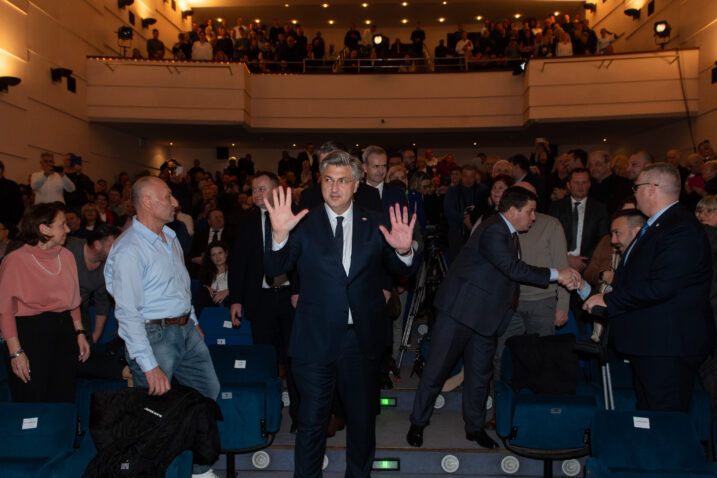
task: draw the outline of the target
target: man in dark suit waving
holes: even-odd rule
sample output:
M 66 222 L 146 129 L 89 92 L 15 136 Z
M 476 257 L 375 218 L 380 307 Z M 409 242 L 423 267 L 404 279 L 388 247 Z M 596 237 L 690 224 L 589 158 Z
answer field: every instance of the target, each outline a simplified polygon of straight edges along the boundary
M 323 203 L 310 211 L 304 210 L 295 215 L 291 212 L 291 194 L 278 188 L 273 193 L 273 204 L 265 203 L 270 215 L 273 234 L 272 251 L 265 254 L 265 273 L 272 276 L 280 275 L 294 266 L 300 280 L 299 296 L 289 349 L 295 379 L 301 399 L 295 450 L 295 477 L 321 477 L 327 425 L 335 388 L 347 411 L 347 477 L 370 477 L 375 450 L 375 417 L 378 393 L 378 363 L 389 342 L 389 326 L 386 322 L 385 299 L 381 288 L 385 267 L 398 274 L 407 275 L 415 269 L 411 245 L 415 214 L 410 219 L 406 208 L 392 211 L 390 232 L 383 224 L 383 214 L 365 210 L 352 201 L 362 174 L 361 163 L 347 152 L 333 151 L 321 163 Z
M 572 268 L 560 270 L 531 266 L 521 261 L 518 233 L 529 230 L 535 218 L 538 196 L 523 188 L 514 186 L 505 191 L 500 202 L 498 214 L 482 222 L 462 249 L 438 291 L 434 304 L 437 310 L 437 318 L 432 332 L 430 353 L 423 371 L 415 399 L 407 441 L 411 446 L 421 446 L 423 441 L 423 428 L 428 425 L 436 397 L 459 357 L 464 356 L 463 412 L 465 423 L 466 438 L 485 448 L 494 448 L 498 446 L 485 431 L 485 408 L 498 336 L 502 335 L 518 305 L 520 283 L 527 283 L 545 287 L 555 280 L 570 288 L 579 287 L 580 275 Z
M 710 248 L 706 233 L 694 216 L 678 202 L 681 188 L 680 175 L 676 168 L 665 163 L 646 166 L 639 174 L 633 187 L 638 207 L 649 219 L 627 249 L 613 279 L 611 292 L 592 296 L 583 305 L 589 312 L 596 306 L 606 307 L 608 316 L 611 320 L 611 341 L 618 350 L 630 356 L 638 409 L 687 412 L 689 406 L 697 369 L 711 351 L 714 343 L 714 325 L 709 300 L 712 275 Z

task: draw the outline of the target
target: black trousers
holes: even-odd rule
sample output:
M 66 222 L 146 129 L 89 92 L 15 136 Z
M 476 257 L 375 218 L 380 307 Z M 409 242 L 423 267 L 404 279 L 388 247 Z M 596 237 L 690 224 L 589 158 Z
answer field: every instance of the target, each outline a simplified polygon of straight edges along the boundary
M 246 316 L 251 322 L 253 344 L 268 344 L 274 346 L 276 353 L 277 363 L 285 367 L 287 384 L 290 400 L 289 415 L 295 422 L 298 418 L 298 414 L 300 398 L 294 380 L 291 361 L 288 355 L 288 349 L 293 323 L 294 311 L 290 300 L 291 296 L 290 287 L 285 287 L 278 289 L 261 289 L 257 314 L 250 311 Z
M 326 444 L 326 435 L 335 389 L 346 409 L 347 441 L 347 463 L 345 476 L 349 478 L 370 477 L 375 451 L 375 422 L 378 381 L 377 373 L 379 361 L 366 358 L 362 353 L 354 329 L 348 329 L 342 341 L 341 355 L 333 363 L 321 364 L 294 359 L 294 373 L 301 398 L 299 414 L 299 425 L 296 438 L 295 453 L 295 468 L 294 477 L 299 478 L 320 478 L 322 474 L 322 465 Z
M 699 366 L 704 362 L 705 356 L 686 356 L 682 357 L 662 356 L 630 356 L 630 361 L 633 371 L 633 382 L 637 399 L 636 408 L 640 410 L 648 410 L 688 412 L 691 399 Z
M 48 312 L 34 316 L 15 317 L 20 344 L 29 361 L 31 380 L 24 384 L 12 371 L 9 358 L 7 361 L 9 384 L 13 401 L 18 402 L 75 402 L 75 386 L 79 351 L 72 321 L 69 311 L 60 313 Z M 5 351 L 9 354 L 6 344 Z
M 428 425 L 434 409 L 434 403 L 446 380 L 460 357 L 464 357 L 463 412 L 466 433 L 475 433 L 484 429 L 486 410 L 485 405 L 490 389 L 490 383 L 493 371 L 493 359 L 496 348 L 498 334 L 491 336 L 480 335 L 470 328 L 439 311 L 432 331 L 430 351 L 415 395 L 413 409 L 410 419 L 411 423 L 423 427 Z

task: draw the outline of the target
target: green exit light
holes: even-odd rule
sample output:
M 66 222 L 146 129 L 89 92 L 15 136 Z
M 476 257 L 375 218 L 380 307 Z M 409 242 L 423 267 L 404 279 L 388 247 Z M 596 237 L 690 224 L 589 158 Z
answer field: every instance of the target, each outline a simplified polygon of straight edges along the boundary
M 396 407 L 397 405 L 397 399 L 394 397 L 382 397 L 380 400 L 380 405 L 383 407 Z
M 400 471 L 400 459 L 396 458 L 384 458 L 382 459 L 375 459 L 372 466 L 373 471 Z

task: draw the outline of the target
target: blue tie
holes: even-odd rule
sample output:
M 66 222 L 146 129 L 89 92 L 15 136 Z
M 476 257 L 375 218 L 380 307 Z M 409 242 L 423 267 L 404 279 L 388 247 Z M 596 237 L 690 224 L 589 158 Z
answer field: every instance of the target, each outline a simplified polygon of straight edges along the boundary
M 645 223 L 641 229 L 638 234 L 638 238 L 641 238 L 647 231 L 649 227 L 650 227 L 648 223 Z

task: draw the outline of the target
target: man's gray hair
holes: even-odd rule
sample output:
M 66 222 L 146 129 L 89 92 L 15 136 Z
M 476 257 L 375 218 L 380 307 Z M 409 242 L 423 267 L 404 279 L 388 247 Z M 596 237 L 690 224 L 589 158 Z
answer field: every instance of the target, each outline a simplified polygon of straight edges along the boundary
M 679 171 L 673 166 L 664 162 L 658 162 L 645 167 L 640 174 L 643 176 L 643 180 L 658 184 L 664 193 L 664 194 L 678 198 L 681 191 L 681 177 Z
M 364 150 L 362 156 L 362 160 L 365 165 L 370 156 L 375 155 L 387 155 L 386 151 L 382 147 L 375 145 L 368 145 Z
M 355 181 L 359 181 L 363 176 L 363 171 L 361 162 L 358 159 L 347 152 L 339 150 L 334 150 L 325 157 L 320 166 L 320 172 L 323 176 L 325 169 L 329 166 L 350 166 L 352 171 L 352 176 Z

